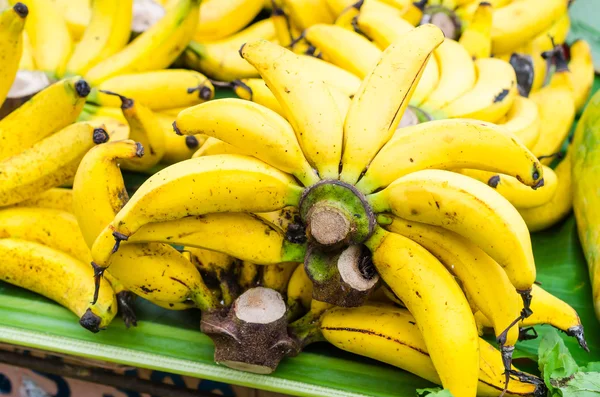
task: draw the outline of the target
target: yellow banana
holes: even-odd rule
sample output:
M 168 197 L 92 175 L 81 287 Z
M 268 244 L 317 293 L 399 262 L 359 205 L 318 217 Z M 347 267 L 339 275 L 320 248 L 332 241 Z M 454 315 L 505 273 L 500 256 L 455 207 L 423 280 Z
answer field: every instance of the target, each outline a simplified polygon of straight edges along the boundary
M 573 202 L 572 191 L 571 160 L 571 156 L 568 151 L 566 156 L 559 164 L 556 168 L 557 187 L 554 194 L 548 202 L 537 207 L 522 209 L 518 209 L 528 227 L 531 232 L 541 231 L 550 227 L 565 217 L 570 213 Z M 545 179 L 547 174 L 544 173 Z
M 317 24 L 310 27 L 304 31 L 304 35 L 305 39 L 320 51 L 324 60 L 350 72 L 362 79 L 368 75 L 378 61 L 381 55 L 381 51 L 372 43 L 364 37 L 356 33 L 335 25 Z
M 235 155 L 215 155 L 186 160 L 163 169 L 146 180 L 127 204 L 95 241 L 92 253 L 98 265 L 105 265 L 113 250 L 114 240 L 113 233 L 120 240 L 126 239 L 147 223 L 177 219 L 187 216 L 202 215 L 215 212 L 270 212 L 292 204 L 297 206 L 303 189 L 295 183 L 292 177 L 279 171 L 256 159 L 250 157 Z
M 571 44 L 569 51 L 570 51 L 570 55 L 569 68 L 572 73 L 575 92 L 575 104 L 577 111 L 581 111 L 590 95 L 594 80 L 594 69 L 592 55 L 590 45 L 584 40 L 580 39 Z
M 273 289 L 279 292 L 283 295 L 286 295 L 288 284 L 298 264 L 297 262 L 289 262 L 285 263 L 273 264 L 264 266 L 260 283 L 263 287 Z
M 187 136 L 180 136 L 173 133 L 172 123 L 174 122 L 177 114 L 173 116 L 166 115 L 163 113 L 155 113 L 162 127 L 164 136 L 164 153 L 161 160 L 161 164 L 174 164 L 178 162 L 190 159 L 200 146 L 205 142 L 207 137 L 203 135 Z
M 427 112 L 432 112 L 443 107 L 473 88 L 476 81 L 476 74 L 475 67 L 470 55 L 465 48 L 456 41 L 446 38 L 442 44 L 433 52 L 438 63 L 440 76 L 438 85 L 428 97 L 422 102 L 420 107 Z M 455 78 L 458 74 L 462 78 Z
M 359 90 L 353 99 L 344 124 L 344 146 L 340 179 L 345 182 L 354 184 L 376 154 L 393 135 L 402 117 L 431 53 L 443 40 L 443 32 L 433 25 L 424 25 L 406 33 L 386 49 L 377 65 L 365 78 Z
M 504 120 L 497 122 L 497 124 L 502 126 L 509 132 L 517 136 L 528 149 L 532 149 L 540 136 L 540 121 L 538 108 L 535 102 L 530 99 L 517 95 Z
M 311 306 L 313 285 L 311 280 L 307 276 L 303 263 L 297 265 L 289 280 L 287 287 L 287 304 L 291 312 L 297 317 L 309 310 Z
M 304 30 L 316 24 L 332 24 L 334 21 L 334 17 L 330 11 L 325 0 L 280 0 L 283 6 L 293 23 L 302 30 Z
M 66 75 L 82 75 L 98 63 L 120 51 L 129 41 L 132 19 L 133 0 L 105 0 L 103 1 L 93 1 L 91 7 L 91 19 L 80 40 L 75 46 L 66 66 Z
M 3 103 L 12 85 L 19 67 L 23 50 L 23 31 L 29 11 L 27 7 L 22 3 L 16 3 L 13 7 L 5 10 L 0 13 L 0 59 L 2 59 L 2 68 L 0 72 L 0 105 Z
M 27 289 L 47 297 L 64 306 L 80 317 L 80 325 L 94 333 L 107 327 L 117 313 L 117 304 L 115 294 L 108 282 L 102 281 L 103 285 L 99 298 L 95 304 L 90 304 L 90 299 L 94 290 L 93 270 L 89 265 L 61 252 L 37 243 L 14 239 L 0 239 L 0 253 L 3 259 L 0 265 L 0 279 L 4 281 Z
M 61 185 L 68 181 L 74 176 L 80 161 L 88 150 L 96 144 L 107 142 L 109 137 L 105 130 L 101 128 L 94 128 L 86 123 L 76 123 L 37 143 L 19 154 L 0 161 L 0 206 L 4 206 L 17 203 L 34 197 L 44 191 Z
M 33 48 L 35 61 L 37 68 L 45 72 L 52 78 L 61 77 L 64 71 L 65 66 L 71 53 L 73 44 L 67 25 L 63 17 L 55 6 L 50 0 L 24 0 L 20 1 L 27 6 L 29 11 L 25 28 Z M 17 0 L 8 0 L 11 4 L 15 5 Z
M 515 70 L 509 63 L 495 58 L 481 58 L 474 61 L 477 73 L 477 80 L 473 88 L 439 110 L 433 113 L 434 116 L 443 115 L 449 118 L 469 118 L 491 122 L 495 122 L 504 117 L 511 107 L 518 92 Z
M 492 41 L 491 43 L 493 8 L 491 4 L 487 2 L 480 2 L 469 24 L 460 36 L 459 43 L 465 47 L 473 59 L 484 58 L 490 58 Z
M 471 21 L 473 18 L 475 13 L 479 6 L 480 1 L 472 1 L 462 5 L 456 8 L 455 12 L 460 19 L 464 21 Z M 485 2 L 490 4 L 494 8 L 492 9 L 497 9 L 506 6 L 514 0 L 489 0 Z
M 568 2 L 563 0 L 524 0 L 520 1 L 514 1 L 504 7 L 495 10 L 493 17 L 492 28 L 492 45 L 493 53 L 505 53 L 514 50 L 534 38 L 540 33 L 547 29 L 563 15 L 567 12 L 567 8 Z
M 86 81 L 74 76 L 74 78 L 62 80 L 45 89 L 36 95 L 34 100 L 29 100 L 0 121 L 0 161 L 8 157 L 13 156 L 32 146 L 39 141 L 74 122 L 77 118 L 83 107 L 90 88 Z
M 336 308 L 326 311 L 321 318 L 320 329 L 326 340 L 341 349 L 390 364 L 415 374 L 436 384 L 443 384 L 430 356 L 429 349 L 415 322 L 415 318 L 407 310 L 387 305 L 367 305 L 355 308 Z M 477 395 L 483 397 L 498 397 L 504 388 L 504 368 L 500 352 L 480 337 L 478 340 L 479 348 Z M 507 396 L 526 396 L 543 395 L 545 388 L 542 380 L 530 375 L 523 378 L 532 383 L 513 378 L 508 385 Z M 461 356 L 454 356 L 459 361 Z
M 357 0 L 326 0 L 326 2 L 331 12 L 336 18 L 347 8 L 353 5 L 356 1 Z
M 315 79 L 314 73 L 306 71 L 299 56 L 281 47 L 263 40 L 246 43 L 240 50 L 240 54 L 259 71 L 263 79 L 278 100 L 295 132 L 299 143 L 308 161 L 318 172 L 321 178 L 337 179 L 342 149 L 344 115 L 340 114 L 338 106 L 330 90 L 323 81 Z
M 532 153 L 511 134 L 495 124 L 456 119 L 434 121 L 420 124 L 398 130 L 390 140 L 377 154 L 356 186 L 362 192 L 369 193 L 388 185 L 400 177 L 416 171 L 430 168 L 449 169 L 464 167 L 503 173 L 515 177 L 528 186 L 537 186 L 542 176 L 542 166 Z
M 200 10 L 199 21 L 193 39 L 199 42 L 208 42 L 220 40 L 230 36 L 241 30 L 253 20 L 263 8 L 264 0 L 206 0 L 201 3 Z
M 17 206 L 31 207 L 55 209 L 73 213 L 73 195 L 71 189 L 63 188 L 52 188 L 28 200 L 23 201 L 16 205 Z
M 112 77 L 121 74 L 142 72 L 162 69 L 170 65 L 180 54 L 191 39 L 198 23 L 199 7 L 200 0 L 179 0 L 167 13 L 161 20 L 137 37 L 122 50 L 104 59 L 91 68 L 85 75 L 89 82 L 95 86 Z
M 282 209 L 277 211 L 258 213 L 253 214 L 272 226 L 280 230 L 284 233 L 288 233 L 289 228 L 297 228 L 302 223 L 299 211 L 297 207 L 286 207 Z
M 25 31 L 22 31 L 23 42 L 22 43 L 22 53 L 20 61 L 18 66 L 18 70 L 31 71 L 36 70 L 35 63 L 33 56 L 33 49 L 30 40 Z
M 275 29 L 277 39 L 280 45 L 284 47 L 290 47 L 293 40 L 291 23 L 289 17 L 277 2 L 273 0 L 265 0 L 265 4 L 272 5 L 271 16 L 270 18 L 272 22 Z
M 260 75 L 255 68 L 246 61 L 240 57 L 239 50 L 242 45 L 247 42 L 259 39 L 272 40 L 276 39 L 276 34 L 274 25 L 271 20 L 267 19 L 256 23 L 230 37 L 211 43 L 201 43 L 193 41 L 190 44 L 184 54 L 184 61 L 187 67 L 201 72 L 215 79 L 223 81 L 231 81 L 236 79 L 257 77 Z
M 437 259 L 424 248 L 411 240 L 399 235 L 378 229 L 366 244 L 373 253 L 373 262 L 381 277 L 415 317 L 416 322 L 443 385 L 447 389 L 456 397 L 476 396 L 479 365 L 479 351 L 477 330 L 469 305 L 460 288 L 451 275 Z
M 530 290 L 536 276 L 536 272 L 529 232 L 525 223 L 517 211 L 509 202 L 487 185 L 466 176 L 444 170 L 422 170 L 405 176 L 397 180 L 380 192 L 367 196 L 375 212 L 391 212 L 395 215 L 404 219 L 446 228 L 470 240 L 499 263 L 505 270 L 509 278 L 517 290 L 524 293 Z
M 329 86 L 336 89 L 348 97 L 355 95 L 359 88 L 362 80 L 356 75 L 349 72 L 342 68 L 312 56 L 304 55 L 300 55 L 299 57 L 305 68 L 308 71 L 321 79 Z
M 302 153 L 293 129 L 284 118 L 267 108 L 249 101 L 231 98 L 226 98 L 207 102 L 187 109 L 180 112 L 174 124 L 175 128 L 184 135 L 204 134 L 221 140 L 239 148 L 253 156 L 281 170 L 297 177 L 306 186 L 310 186 L 320 180 Z
M 263 79 L 257 78 L 247 78 L 249 79 L 234 80 L 232 83 L 232 88 L 235 94 L 242 99 L 249 100 L 266 107 L 284 117 L 285 115 L 277 99 L 266 85 Z
M 244 291 L 257 285 L 256 281 L 258 273 L 258 266 L 255 264 L 248 261 L 243 261 L 239 268 L 237 281 L 243 291 Z
M 221 300 L 225 306 L 230 306 L 241 293 L 240 289 L 236 281 L 236 268 L 239 261 L 229 255 L 214 251 L 191 247 L 185 247 L 185 251 L 192 255 L 192 261 L 199 271 L 203 278 L 214 279 L 218 282 L 218 292 Z
M 244 149 L 233 145 L 221 140 L 212 137 L 208 137 L 198 150 L 193 154 L 192 158 L 196 158 L 206 156 L 225 154 L 243 155 L 248 156 L 252 156 L 252 154 Z
M 92 13 L 91 6 L 91 0 L 51 0 L 55 5 L 64 18 L 72 38 L 75 42 L 80 41 L 87 26 L 89 25 Z

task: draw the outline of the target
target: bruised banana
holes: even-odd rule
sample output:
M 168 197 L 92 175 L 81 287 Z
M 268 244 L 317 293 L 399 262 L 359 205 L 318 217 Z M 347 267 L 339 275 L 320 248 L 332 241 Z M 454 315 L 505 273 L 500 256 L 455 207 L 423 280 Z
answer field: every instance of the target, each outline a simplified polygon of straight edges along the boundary
M 376 228 L 375 233 L 365 243 L 373 254 L 373 263 L 381 277 L 395 294 L 406 306 L 415 317 L 416 324 L 421 332 L 432 361 L 444 387 L 457 397 L 476 396 L 479 365 L 479 351 L 477 330 L 470 307 L 462 291 L 452 276 L 436 258 L 424 248 L 408 238 Z
M 267 108 L 249 101 L 231 98 L 226 98 L 207 102 L 187 109 L 180 112 L 174 124 L 174 128 L 180 133 L 186 135 L 202 134 L 216 138 L 232 145 L 278 169 L 296 176 L 306 186 L 311 186 L 320 180 L 302 153 L 294 132 L 291 126 L 284 118 Z
M 299 143 L 309 163 L 316 169 L 322 179 L 337 179 L 342 150 L 344 114 L 340 114 L 338 105 L 329 89 L 325 83 L 306 71 L 299 56 L 284 48 L 264 40 L 260 40 L 244 44 L 240 51 L 241 56 L 256 68 L 269 88 L 278 100 L 287 118 L 294 130 Z
M 403 219 L 443 227 L 460 235 L 474 243 L 502 266 L 516 289 L 524 294 L 528 292 L 535 280 L 536 272 L 529 232 L 525 223 L 515 208 L 504 198 L 487 185 L 466 176 L 444 170 L 423 170 L 401 177 L 380 192 L 366 196 L 375 213 L 390 212 Z
M 393 135 L 409 102 L 432 51 L 443 41 L 443 32 L 433 25 L 423 25 L 402 36 L 384 51 L 378 64 L 366 77 L 353 99 L 344 124 L 344 146 L 340 179 L 347 183 L 354 184 L 381 148 Z
M 320 329 L 326 340 L 341 349 L 393 365 L 417 375 L 436 384 L 443 384 L 430 356 L 430 349 L 425 343 L 413 316 L 407 310 L 387 305 L 367 305 L 355 308 L 336 308 L 326 311 L 321 318 Z M 497 397 L 504 388 L 504 368 L 500 352 L 481 338 L 478 339 L 479 349 L 477 395 L 484 397 Z M 513 377 L 508 385 L 507 393 L 511 396 L 528 396 L 543 395 L 545 388 L 542 380 L 528 374 L 522 380 Z M 459 356 L 455 356 L 458 361 Z
M 235 280 L 235 272 L 239 261 L 229 255 L 214 251 L 191 247 L 185 247 L 185 251 L 191 255 L 191 260 L 198 269 L 201 275 L 205 278 L 205 274 L 216 279 L 219 285 L 220 299 L 225 306 L 230 306 L 241 293 L 240 289 Z
M 44 139 L 18 154 L 0 161 L 0 207 L 17 203 L 32 198 L 46 190 L 62 185 L 73 177 L 81 160 L 87 151 L 95 145 L 108 141 L 109 136 L 103 128 L 95 128 L 87 123 L 75 123 Z
M 285 233 L 297 231 L 299 232 L 298 239 L 302 240 L 305 236 L 304 232 L 297 229 L 303 228 L 299 211 L 297 207 L 286 207 L 277 211 L 258 213 L 253 214 L 264 221 Z M 288 234 L 288 241 L 290 237 Z
M 416 171 L 430 168 L 451 169 L 462 167 L 498 172 L 512 176 L 529 186 L 537 186 L 543 176 L 542 166 L 535 156 L 512 135 L 494 124 L 469 120 L 454 119 L 428 122 L 398 130 L 377 154 L 370 164 L 365 174 L 355 186 L 364 193 L 370 193 L 380 188 L 387 186 L 400 177 Z M 493 158 L 493 162 L 488 161 Z
M 256 159 L 250 157 L 235 155 L 215 155 L 186 160 L 163 169 L 146 180 L 126 205 L 103 231 L 95 242 L 92 252 L 95 261 L 101 266 L 107 262 L 113 250 L 116 235 L 117 241 L 126 240 L 144 225 L 153 222 L 162 222 L 186 217 L 218 212 L 269 212 L 291 205 L 297 206 L 301 195 L 304 189 L 296 184 L 292 177 Z
M 465 47 L 469 53 L 474 59 L 485 58 L 489 58 L 491 55 L 491 48 L 492 42 L 491 37 L 492 33 L 493 5 L 486 2 L 480 2 L 469 24 L 462 33 L 459 39 L 459 43 Z
M 532 149 L 538 140 L 541 134 L 540 127 L 540 119 L 537 104 L 530 99 L 518 95 L 515 98 L 512 106 L 507 113 L 505 118 L 497 123 L 518 137 L 521 141 L 528 149 Z
M 3 103 L 12 85 L 18 70 L 23 50 L 23 31 L 28 13 L 28 8 L 22 3 L 16 3 L 13 7 L 5 10 L 0 13 L 0 57 L 3 63 L 0 75 L 0 104 Z
M 55 209 L 73 213 L 73 193 L 71 189 L 65 188 L 52 188 L 28 200 L 23 201 L 15 205 L 18 206 Z
M 35 95 L 35 100 L 29 100 L 7 116 L 0 120 L 0 161 L 9 157 L 20 153 L 51 134 L 73 123 L 77 118 L 82 110 L 87 97 L 90 91 L 90 87 L 87 82 L 77 77 L 59 81 Z
M 254 19 L 262 9 L 264 4 L 264 0 L 206 0 L 201 3 L 200 8 L 199 22 L 194 34 L 193 39 L 199 42 L 211 42 L 226 38 L 242 29 Z

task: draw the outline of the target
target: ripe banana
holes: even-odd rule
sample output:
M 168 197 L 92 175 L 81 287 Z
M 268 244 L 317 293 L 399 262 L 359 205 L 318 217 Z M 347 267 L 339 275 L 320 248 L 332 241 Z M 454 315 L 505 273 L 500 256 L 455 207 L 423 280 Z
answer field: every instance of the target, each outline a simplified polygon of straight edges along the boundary
M 286 295 L 288 284 L 298 264 L 297 262 L 287 262 L 285 263 L 273 264 L 264 266 L 260 283 L 261 286 L 275 290 L 279 292 L 283 295 Z
M 88 98 L 88 102 L 101 106 L 117 107 L 121 106 L 121 101 L 115 96 L 105 94 L 101 91 L 117 92 L 126 97 L 131 98 L 149 108 L 157 111 L 174 108 L 186 108 L 214 98 L 214 88 L 211 82 L 202 74 L 194 71 L 178 69 L 163 70 L 121 75 L 109 79 L 103 82 L 92 91 Z
M 535 102 L 528 98 L 519 95 L 515 97 L 512 107 L 509 110 L 505 118 L 497 123 L 503 127 L 509 132 L 517 136 L 528 149 L 532 149 L 539 138 L 541 133 L 540 126 L 540 121 L 538 108 Z
M 339 113 L 338 106 L 330 90 L 323 81 L 315 79 L 314 73 L 306 71 L 299 56 L 281 47 L 264 40 L 246 43 L 240 50 L 241 56 L 256 68 L 269 88 L 278 100 L 295 132 L 299 143 L 308 161 L 318 172 L 322 179 L 337 179 L 342 149 L 344 115 Z
M 250 157 L 235 155 L 215 155 L 186 160 L 163 169 L 146 180 L 127 204 L 116 216 L 111 224 L 107 226 L 95 242 L 92 252 L 95 261 L 101 266 L 105 264 L 110 256 L 114 245 L 113 232 L 118 241 L 126 239 L 137 231 L 142 226 L 151 222 L 160 222 L 177 219 L 187 216 L 202 215 L 215 212 L 270 212 L 292 204 L 297 206 L 303 189 L 295 183 L 292 177 L 256 159 Z
M 582 110 L 590 95 L 594 80 L 594 69 L 592 55 L 590 45 L 584 40 L 577 40 L 569 47 L 570 55 L 569 68 L 572 73 L 575 92 L 575 105 L 578 112 Z
M 572 195 L 571 156 L 569 150 L 566 156 L 559 164 L 556 168 L 557 187 L 554 194 L 548 202 L 537 207 L 524 209 L 518 208 L 519 212 L 527 225 L 531 232 L 541 231 L 550 227 L 568 215 L 572 209 L 573 199 Z M 544 173 L 545 179 L 548 174 Z
M 447 118 L 469 118 L 491 122 L 495 122 L 504 117 L 511 107 L 515 98 L 518 94 L 515 70 L 508 62 L 493 58 L 483 58 L 474 60 L 478 79 L 472 89 L 432 114 L 436 116 L 443 115 Z
M 35 63 L 33 56 L 33 49 L 30 40 L 25 31 L 22 31 L 22 38 L 23 36 L 22 45 L 22 53 L 20 61 L 18 66 L 18 70 L 31 71 L 36 70 Z
M 321 79 L 329 86 L 336 89 L 348 97 L 355 95 L 361 84 L 361 79 L 355 75 L 342 68 L 312 56 L 304 55 L 300 55 L 299 57 L 305 68 L 308 71 Z
M 91 8 L 91 0 L 51 0 L 63 16 L 66 22 L 73 41 L 77 42 L 81 40 L 86 28 L 90 23 L 92 11 Z
M 109 136 L 103 128 L 93 128 L 89 123 L 77 123 L 69 126 L 16 155 L 0 161 L 0 207 L 17 203 L 32 198 L 46 190 L 62 185 L 74 176 L 80 161 L 88 150 L 95 145 L 108 141 Z
M 241 293 L 240 289 L 236 282 L 236 270 L 239 261 L 229 255 L 214 251 L 191 247 L 185 247 L 185 252 L 190 253 L 194 264 L 198 269 L 203 278 L 209 279 L 214 279 L 218 284 L 218 289 L 217 293 L 220 294 L 220 299 L 225 306 L 230 306 Z
M 300 29 L 304 30 L 316 24 L 333 24 L 334 20 L 333 14 L 331 13 L 325 0 L 281 0 L 283 7 L 290 19 L 292 23 Z
M 129 41 L 132 19 L 133 0 L 106 0 L 91 2 L 91 19 L 80 40 L 76 45 L 66 65 L 66 75 L 84 75 L 93 66 L 123 49 Z
M 515 178 L 507 175 L 485 171 L 469 169 L 464 169 L 460 171 L 463 175 L 466 175 L 488 185 L 493 188 L 511 203 L 516 209 L 526 209 L 540 206 L 550 202 L 555 194 L 558 184 L 558 180 L 556 175 L 552 169 L 543 165 L 543 182 L 535 189 L 524 185 Z
M 38 70 L 46 72 L 50 78 L 58 78 L 63 75 L 65 66 L 71 53 L 73 44 L 66 22 L 53 3 L 49 0 L 23 0 L 20 2 L 28 6 L 29 12 L 25 28 L 33 48 L 35 61 Z M 8 0 L 12 5 L 16 5 L 17 0 Z
M 89 265 L 61 252 L 37 243 L 14 239 L 0 239 L 0 254 L 3 259 L 0 265 L 0 279 L 11 284 L 33 291 L 55 301 L 75 313 L 80 319 L 80 324 L 92 332 L 96 332 L 107 327 L 117 313 L 117 301 L 113 290 L 108 282 L 102 280 L 102 289 L 96 304 L 90 304 L 90 298 L 94 290 L 93 271 Z
M 137 37 L 123 49 L 115 54 L 106 58 L 91 68 L 85 75 L 89 82 L 95 86 L 108 79 L 120 74 L 133 73 L 163 69 L 170 65 L 180 54 L 190 41 L 196 29 L 199 17 L 199 0 L 179 0 L 161 20 Z
M 420 124 L 398 130 L 386 145 L 378 152 L 364 175 L 355 186 L 364 193 L 370 193 L 380 188 L 387 186 L 398 178 L 415 171 L 431 168 L 450 169 L 465 167 L 503 173 L 515 177 L 528 186 L 537 186 L 543 176 L 541 165 L 532 153 L 511 134 L 495 124 L 456 119 L 434 121 Z
M 272 22 L 275 29 L 277 39 L 280 45 L 287 48 L 290 46 L 294 38 L 293 36 L 291 23 L 289 17 L 281 7 L 275 0 L 265 0 L 265 4 L 272 5 L 271 15 L 270 19 Z
M 3 103 L 12 85 L 19 67 L 20 62 L 23 51 L 23 31 L 28 13 L 28 8 L 22 3 L 16 3 L 13 7 L 5 10 L 0 13 L 0 59 L 2 59 L 2 68 L 0 72 L 0 105 Z
M 336 25 L 317 24 L 310 27 L 304 31 L 304 38 L 317 49 L 320 51 L 324 60 L 350 72 L 362 79 L 368 75 L 378 61 L 381 55 L 381 51 L 365 37 Z
M 320 180 L 302 153 L 293 129 L 284 118 L 267 108 L 249 101 L 231 98 L 226 98 L 207 102 L 187 109 L 180 112 L 174 124 L 175 128 L 184 135 L 191 135 L 202 134 L 216 138 L 237 147 L 272 166 L 295 176 L 306 186 L 311 186 Z
M 500 264 L 505 270 L 514 287 L 521 292 L 529 291 L 535 279 L 536 273 L 529 232 L 526 225 L 515 208 L 504 198 L 487 185 L 466 176 L 444 170 L 425 170 L 415 172 L 398 179 L 380 192 L 366 196 L 375 212 L 391 212 L 395 215 L 404 219 L 446 228 L 470 240 Z
M 90 93 L 90 88 L 86 81 L 75 77 L 57 82 L 35 95 L 35 100 L 29 100 L 0 121 L 0 161 L 15 155 L 32 146 L 39 141 L 74 122 L 83 108 L 86 97 Z
M 320 329 L 326 340 L 338 348 L 387 363 L 408 371 L 436 384 L 442 383 L 430 356 L 429 350 L 413 316 L 406 309 L 396 308 L 390 305 L 368 305 L 355 308 L 334 308 L 325 312 L 321 318 Z M 498 397 L 504 388 L 504 368 L 500 352 L 480 337 L 478 340 L 479 348 L 477 395 L 484 397 Z M 508 385 L 507 393 L 511 396 L 526 396 L 543 395 L 545 388 L 541 379 L 528 374 L 527 378 L 531 383 L 513 377 Z M 454 356 L 459 360 L 461 356 Z
M 23 201 L 16 205 L 17 206 L 31 207 L 55 209 L 73 213 L 73 195 L 71 189 L 63 188 L 52 188 L 28 200 Z
M 264 0 L 204 0 L 201 5 L 198 25 L 193 36 L 193 40 L 204 43 L 215 41 L 226 38 L 238 32 L 251 22 L 263 8 Z
M 351 184 L 355 183 L 377 153 L 393 135 L 399 123 L 418 82 L 432 51 L 443 41 L 443 35 L 440 29 L 432 25 L 424 25 L 406 33 L 384 51 L 379 63 L 365 78 L 359 90 L 353 99 L 344 124 L 344 146 L 340 179 Z
M 480 2 L 468 26 L 462 33 L 458 42 L 465 47 L 467 51 L 474 59 L 483 58 L 488 58 L 491 56 L 493 7 L 489 2 Z
M 479 366 L 479 351 L 477 330 L 470 307 L 462 291 L 451 275 L 435 257 L 417 243 L 400 235 L 377 229 L 374 234 L 365 244 L 373 253 L 373 262 L 381 277 L 415 317 L 418 328 L 422 334 L 433 363 L 444 387 L 457 397 L 475 396 L 477 385 Z
M 206 156 L 218 155 L 223 154 L 232 154 L 237 155 L 252 156 L 252 153 L 247 151 L 242 148 L 235 146 L 224 141 L 212 137 L 208 137 L 199 149 L 193 154 L 192 158 L 196 158 Z
M 258 273 L 258 266 L 255 264 L 248 261 L 243 261 L 239 268 L 238 274 L 237 281 L 242 290 L 245 291 L 249 289 L 258 286 L 256 281 Z
M 287 305 L 293 317 L 297 318 L 308 311 L 311 306 L 313 285 L 312 282 L 307 275 L 303 263 L 297 265 L 289 280 L 287 287 Z
M 249 100 L 266 107 L 284 117 L 285 115 L 277 99 L 266 85 L 263 79 L 257 78 L 250 78 L 246 79 L 236 80 L 232 81 L 232 88 L 235 94 L 242 99 Z
M 164 153 L 160 164 L 174 164 L 178 162 L 190 159 L 200 146 L 205 142 L 207 137 L 202 135 L 188 136 L 180 136 L 173 133 L 172 125 L 179 111 L 178 111 L 173 115 L 168 115 L 164 113 L 155 113 L 163 130 L 164 140 Z
M 293 233 L 298 227 L 302 227 L 302 223 L 299 211 L 297 207 L 287 207 L 277 211 L 258 213 L 253 214 L 284 233 L 288 233 L 291 227 Z M 288 234 L 286 238 L 290 239 Z M 303 235 L 304 239 L 305 235 Z
M 456 41 L 446 38 L 444 41 L 434 52 L 440 71 L 439 83 L 433 92 L 422 102 L 420 107 L 427 112 L 431 113 L 435 110 L 440 109 L 473 88 L 476 81 L 476 73 L 474 63 L 466 49 Z M 461 78 L 456 78 L 456 76 L 461 76 Z

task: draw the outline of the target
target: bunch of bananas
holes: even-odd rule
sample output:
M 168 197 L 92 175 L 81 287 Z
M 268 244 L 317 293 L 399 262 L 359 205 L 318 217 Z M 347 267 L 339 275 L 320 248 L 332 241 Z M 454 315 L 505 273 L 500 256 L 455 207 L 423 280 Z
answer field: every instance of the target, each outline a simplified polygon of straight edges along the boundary
M 569 25 L 565 0 L 551 0 L 540 14 L 521 12 L 539 6 L 540 0 L 503 1 L 295 0 L 171 0 L 160 2 L 165 15 L 132 33 L 133 1 L 96 1 L 77 12 L 59 1 L 24 0 L 0 14 L 0 53 L 7 63 L 0 71 L 0 99 L 19 97 L 23 103 L 0 121 L 0 279 L 44 295 L 75 312 L 83 326 L 94 333 L 108 326 L 119 310 L 127 326 L 137 324 L 133 302 L 136 295 L 169 310 L 201 309 L 201 328 L 215 343 L 215 361 L 236 369 L 270 374 L 283 359 L 318 341 L 403 368 L 450 390 L 454 397 L 544 394 L 544 382 L 511 366 L 515 343 L 530 338 L 529 328 L 547 323 L 574 337 L 587 350 L 583 328 L 575 309 L 535 284 L 536 272 L 529 232 L 548 228 L 571 211 L 570 152 L 553 171 L 549 166 L 567 137 L 573 119 L 589 95 L 593 79 L 590 47 L 583 41 L 563 45 Z M 152 174 L 129 198 L 122 170 Z M 33 71 L 48 78 L 33 98 L 17 85 L 35 84 Z M 230 88 L 238 98 L 215 99 L 215 88 Z M 495 336 L 497 348 L 479 338 L 488 331 Z M 265 7 L 272 11 L 269 18 L 255 20 Z M 454 22 L 455 34 L 447 33 L 447 22 Z

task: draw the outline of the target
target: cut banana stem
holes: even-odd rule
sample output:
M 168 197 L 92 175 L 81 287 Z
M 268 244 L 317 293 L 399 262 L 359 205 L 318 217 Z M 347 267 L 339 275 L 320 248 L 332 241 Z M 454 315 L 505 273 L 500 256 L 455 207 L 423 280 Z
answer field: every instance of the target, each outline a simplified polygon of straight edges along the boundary
M 445 37 L 456 40 L 460 34 L 461 30 L 461 22 L 453 11 L 443 6 L 429 6 L 424 9 L 422 18 L 420 22 L 422 24 L 427 24 L 429 23 L 435 25 L 441 29 Z
M 231 307 L 223 310 L 203 314 L 201 324 L 201 330 L 212 339 L 215 345 L 214 361 L 231 368 L 261 374 L 270 374 L 275 370 L 282 359 L 298 349 L 296 342 L 288 335 L 287 328 L 286 305 L 281 295 L 276 291 L 267 288 L 257 287 L 247 291 L 238 298 Z

